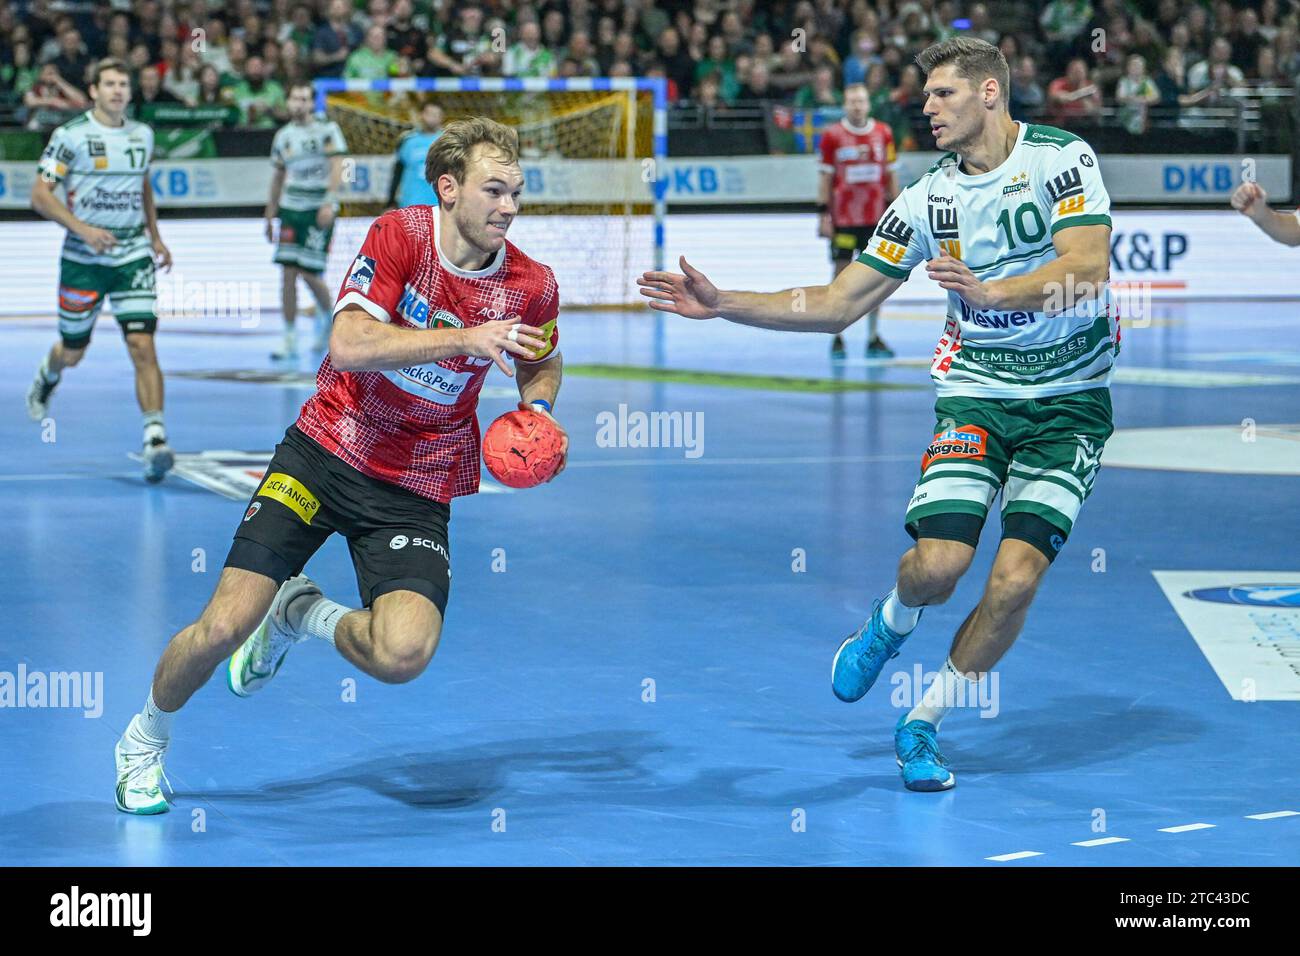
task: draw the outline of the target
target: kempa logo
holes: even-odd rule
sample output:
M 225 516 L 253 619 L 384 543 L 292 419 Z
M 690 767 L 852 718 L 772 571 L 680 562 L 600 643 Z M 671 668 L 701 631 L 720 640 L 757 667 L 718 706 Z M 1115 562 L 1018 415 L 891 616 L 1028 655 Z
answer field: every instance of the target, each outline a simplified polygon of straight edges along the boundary
M 57 927 L 131 927 L 135 936 L 148 936 L 151 931 L 151 893 L 81 893 L 78 886 L 73 885 L 69 893 L 58 893 L 51 897 L 50 925 Z
M 597 431 L 596 442 L 599 447 L 641 448 L 648 447 L 684 448 L 686 459 L 698 459 L 703 455 L 704 429 L 703 412 L 629 412 L 627 404 L 619 404 L 617 414 L 606 410 L 596 416 Z
M 53 708 L 82 709 L 85 719 L 99 718 L 103 712 L 103 672 L 53 672 L 28 671 L 25 664 L 20 663 L 16 673 L 0 670 L 0 708 Z

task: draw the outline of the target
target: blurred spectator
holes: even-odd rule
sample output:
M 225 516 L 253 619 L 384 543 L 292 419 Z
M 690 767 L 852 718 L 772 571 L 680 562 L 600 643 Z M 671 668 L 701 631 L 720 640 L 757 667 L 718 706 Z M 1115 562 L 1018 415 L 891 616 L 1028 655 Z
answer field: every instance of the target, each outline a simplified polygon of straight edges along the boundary
M 24 94 L 23 103 L 30 110 L 73 111 L 87 109 L 91 105 L 88 97 L 61 75 L 56 61 L 52 61 L 42 66 L 35 81 Z
M 547 77 L 555 75 L 556 69 L 555 55 L 548 49 L 541 45 L 541 29 L 536 21 L 527 21 L 519 27 L 519 41 L 507 50 L 503 63 L 503 74 L 507 76 L 530 77 Z
M 317 77 L 342 77 L 346 62 L 352 50 L 360 44 L 361 38 L 360 31 L 351 23 L 351 11 L 347 0 L 329 0 L 326 21 L 318 27 L 312 41 L 312 62 Z
M 40 71 L 33 61 L 30 45 L 25 41 L 20 41 L 13 46 L 7 61 L 0 65 L 0 81 L 16 98 L 21 99 L 25 94 L 37 81 Z
M 1186 21 L 1191 50 L 1202 56 L 1208 54 L 1213 37 L 1206 8 L 1198 4 L 1193 4 L 1186 11 Z
M 568 46 L 565 52 L 565 58 L 574 62 L 579 76 L 600 76 L 600 69 L 595 57 L 595 52 L 588 33 L 582 30 L 576 30 L 571 34 Z
M 367 80 L 385 79 L 396 74 L 398 55 L 387 47 L 386 27 L 378 23 L 373 23 L 366 31 L 363 44 L 352 52 L 345 61 L 344 77 Z
M 1241 70 L 1232 64 L 1232 47 L 1229 41 L 1221 36 L 1212 41 L 1209 58 L 1199 62 L 1192 66 L 1188 72 L 1187 82 L 1190 92 L 1211 91 L 1210 99 L 1216 99 L 1225 94 L 1228 88 L 1240 86 L 1244 81 L 1244 76 Z
M 1269 46 L 1269 41 L 1260 30 L 1259 14 L 1253 9 L 1246 7 L 1237 12 L 1235 28 L 1230 35 L 1230 41 L 1233 51 L 1231 63 L 1244 73 L 1253 69 L 1258 61 L 1260 51 Z
M 229 99 L 239 108 L 241 124 L 247 126 L 272 128 L 288 120 L 285 90 L 278 82 L 268 77 L 264 61 L 260 56 L 251 56 L 247 61 L 244 78 L 229 89 Z
M 794 99 L 794 106 L 798 108 L 811 109 L 819 107 L 841 106 L 843 102 L 842 90 L 837 83 L 834 71 L 828 66 L 820 66 L 815 70 L 811 83 L 800 88 L 796 93 Z
M 1081 52 L 1081 39 L 1093 16 L 1093 8 L 1089 0 L 1052 0 L 1045 5 L 1039 18 L 1039 23 L 1048 42 L 1048 57 L 1053 60 L 1060 60 L 1076 52 Z
M 1148 108 L 1160 101 L 1160 92 L 1147 72 L 1146 59 L 1137 53 L 1128 57 L 1125 75 L 1117 82 L 1116 101 L 1119 107 L 1118 114 L 1119 123 L 1132 135 L 1139 136 L 1147 131 L 1149 121 Z
M 92 62 L 92 58 L 87 51 L 80 32 L 70 26 L 58 35 L 58 53 L 49 61 L 56 69 L 59 78 L 80 87 L 84 85 L 88 68 Z M 42 80 L 47 75 L 42 72 Z
M 759 102 L 778 98 L 777 94 L 772 88 L 770 82 L 770 71 L 766 64 L 761 62 L 753 62 L 750 67 L 747 80 L 740 89 L 736 97 L 736 102 Z
M 720 34 L 714 34 L 708 41 L 706 56 L 699 61 L 695 68 L 695 78 L 697 82 L 707 75 L 716 74 L 718 78 L 720 97 L 727 102 L 734 102 L 739 93 L 740 85 L 736 73 L 736 63 L 728 54 L 726 39 Z
M 976 3 L 971 6 L 969 14 L 970 27 L 966 32 L 993 45 L 997 45 L 1001 34 L 990 25 L 987 6 L 983 3 Z
M 924 114 L 925 97 L 921 72 L 914 63 L 909 63 L 903 69 L 900 75 L 899 85 L 892 95 L 891 100 L 900 117 L 900 123 L 905 131 L 902 148 L 933 148 L 933 139 L 928 118 Z
M 278 33 L 278 38 L 282 44 L 287 41 L 293 41 L 300 50 L 312 48 L 316 31 L 316 26 L 311 9 L 307 4 L 299 3 L 292 8 L 291 19 L 280 26 Z
M 477 75 L 492 57 L 491 38 L 484 25 L 484 15 L 481 7 L 470 5 L 460 9 L 456 23 L 443 39 L 442 48 L 451 60 L 458 64 L 464 74 Z
M 183 102 L 175 95 L 163 88 L 161 75 L 157 67 L 151 65 L 143 68 L 138 75 L 138 90 L 134 95 L 133 99 L 137 108 L 145 106 L 158 105 L 165 105 L 184 106 Z
M 1048 114 L 1053 125 L 1068 126 L 1082 121 L 1095 121 L 1100 113 L 1102 103 L 1100 90 L 1089 77 L 1087 67 L 1083 59 L 1076 57 L 1069 62 L 1065 75 L 1057 78 L 1049 84 L 1047 94 Z
M 854 31 L 850 56 L 843 62 L 843 85 L 848 86 L 865 82 L 867 72 L 872 65 L 881 62 L 879 54 L 879 42 L 875 35 L 866 30 Z
M 1013 119 L 1029 121 L 1037 121 L 1042 117 L 1046 102 L 1046 95 L 1038 79 L 1036 62 L 1030 55 L 1023 55 L 1016 60 L 1011 72 L 1010 99 L 1010 111 Z
M 680 97 L 690 97 L 694 81 L 695 63 L 688 52 L 684 49 L 675 28 L 669 26 L 660 33 L 657 45 L 658 62 L 662 65 L 665 75 L 675 83 Z

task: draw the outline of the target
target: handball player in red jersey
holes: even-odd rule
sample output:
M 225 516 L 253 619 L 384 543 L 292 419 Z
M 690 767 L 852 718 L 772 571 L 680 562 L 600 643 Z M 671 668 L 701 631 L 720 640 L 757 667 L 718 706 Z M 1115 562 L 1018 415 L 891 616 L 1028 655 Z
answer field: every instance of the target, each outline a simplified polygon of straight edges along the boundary
M 506 353 L 515 363 L 522 406 L 550 415 L 562 379 L 557 326 L 558 290 L 551 268 L 530 259 L 504 237 L 518 213 L 523 182 L 515 131 L 487 118 L 450 122 L 428 153 L 425 174 L 442 203 L 396 209 L 375 220 L 338 293 L 329 350 L 317 375 L 317 390 L 288 429 L 240 522 L 215 592 L 200 617 L 173 637 L 157 666 L 149 699 L 115 746 L 118 809 L 142 815 L 167 811 L 162 764 L 174 715 L 228 656 L 227 685 L 244 698 L 271 681 L 293 644 L 315 637 L 326 640 L 362 671 L 389 684 L 410 681 L 424 671 L 438 644 L 451 581 L 447 529 L 451 498 L 477 492 L 481 462 L 476 402 L 491 365 L 512 376 Z M 333 532 L 347 537 L 363 606 L 356 610 L 328 599 L 300 571 Z

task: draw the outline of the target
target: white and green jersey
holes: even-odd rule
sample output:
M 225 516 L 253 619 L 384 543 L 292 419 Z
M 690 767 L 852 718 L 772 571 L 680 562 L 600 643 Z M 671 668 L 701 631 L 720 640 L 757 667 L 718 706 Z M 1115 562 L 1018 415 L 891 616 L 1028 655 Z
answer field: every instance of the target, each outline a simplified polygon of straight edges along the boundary
M 313 117 L 305 123 L 290 123 L 278 130 L 273 140 L 271 157 L 274 168 L 285 171 L 285 181 L 280 203 L 281 208 L 300 211 L 317 210 L 324 202 L 329 183 L 330 157 L 345 153 L 348 148 L 340 129 L 334 121 L 321 121 Z
M 1077 225 L 1111 224 L 1108 197 L 1093 150 L 1078 137 L 1056 128 L 1020 123 L 1015 146 L 1006 160 L 994 170 L 976 175 L 962 173 L 958 155 L 948 152 L 891 204 L 858 260 L 891 277 L 906 279 L 914 267 L 945 252 L 961 260 L 983 281 L 1029 273 L 1058 257 L 1051 239 L 1059 230 Z M 976 310 L 954 292 L 949 292 L 947 321 L 930 369 L 939 396 L 1031 399 L 1107 386 L 1119 344 L 1119 321 L 1107 294 L 1066 310 L 1045 312 Z M 1063 301 L 1078 290 L 1064 289 Z
M 39 162 L 39 174 L 48 181 L 65 186 L 67 206 L 77 218 L 86 223 L 113 232 L 119 241 L 108 253 L 95 253 L 82 239 L 69 231 L 62 252 L 63 259 L 83 264 L 119 266 L 152 254 L 145 228 L 144 191 L 154 148 L 154 133 L 147 124 L 127 119 L 119 128 L 103 125 L 88 111 L 54 130 Z

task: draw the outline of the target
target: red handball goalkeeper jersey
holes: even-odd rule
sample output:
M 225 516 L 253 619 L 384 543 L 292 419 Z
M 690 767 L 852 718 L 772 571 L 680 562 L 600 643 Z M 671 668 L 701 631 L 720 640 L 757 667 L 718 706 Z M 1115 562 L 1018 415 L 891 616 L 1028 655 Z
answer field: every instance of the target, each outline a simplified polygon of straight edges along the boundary
M 475 407 L 492 360 L 459 355 L 433 363 L 386 371 L 340 372 L 326 355 L 317 375 L 317 392 L 303 406 L 296 427 L 359 472 L 440 502 L 478 491 L 480 441 Z M 411 329 L 471 328 L 491 320 L 505 319 L 543 328 L 548 345 L 533 361 L 546 361 L 557 353 L 558 292 L 552 269 L 529 258 L 507 240 L 488 266 L 474 272 L 458 268 L 442 255 L 438 242 L 438 208 L 420 205 L 391 211 L 374 221 L 344 280 L 335 305 L 335 314 L 348 305 L 358 305 L 378 320 Z
M 887 189 L 887 173 L 895 162 L 895 148 L 892 134 L 887 124 L 869 118 L 863 127 L 853 127 L 843 120 L 826 129 L 821 136 L 819 170 L 832 174 L 831 187 L 831 211 L 833 224 L 840 227 L 873 226 L 878 223 L 890 201 Z

